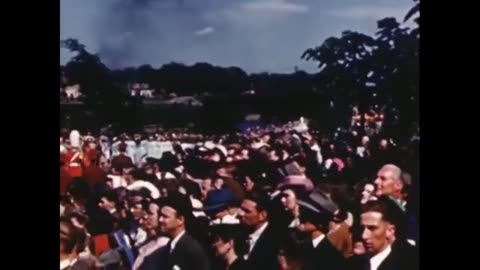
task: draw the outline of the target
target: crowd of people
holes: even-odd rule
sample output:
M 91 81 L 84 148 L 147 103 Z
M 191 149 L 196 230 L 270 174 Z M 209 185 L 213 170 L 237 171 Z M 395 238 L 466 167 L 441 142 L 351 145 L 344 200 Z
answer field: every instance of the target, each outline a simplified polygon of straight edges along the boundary
M 366 129 L 352 121 L 352 128 L 326 137 L 308 127 L 307 121 L 302 120 L 284 125 L 250 129 L 243 133 L 204 135 L 189 132 L 179 133 L 165 131 L 154 134 L 120 134 L 116 136 L 86 133 L 71 130 L 60 137 L 60 269 L 166 269 L 173 270 L 302 269 L 351 270 L 358 269 L 385 270 L 396 269 L 413 270 L 419 268 L 418 199 L 419 178 L 418 171 L 418 133 L 410 141 L 398 143 L 381 133 L 381 124 L 374 131 Z

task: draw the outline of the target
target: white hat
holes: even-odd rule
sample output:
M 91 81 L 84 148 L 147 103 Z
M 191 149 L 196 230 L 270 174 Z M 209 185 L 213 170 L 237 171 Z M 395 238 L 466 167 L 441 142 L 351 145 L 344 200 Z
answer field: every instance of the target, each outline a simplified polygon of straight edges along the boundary
M 152 183 L 145 181 L 142 180 L 138 180 L 128 186 L 127 189 L 130 190 L 140 190 L 141 188 L 145 188 L 149 190 L 150 192 L 151 197 L 154 199 L 156 199 L 160 197 L 160 194 L 158 190 Z
M 72 130 L 70 133 L 69 138 L 71 147 L 80 147 L 80 137 L 81 137 L 80 133 L 76 130 Z
M 202 202 L 195 198 L 191 196 L 190 195 L 190 199 L 192 206 L 193 210 L 194 208 L 193 215 L 196 217 L 202 216 L 206 216 L 205 212 L 201 210 L 197 210 L 199 209 L 203 209 L 203 205 Z
M 209 150 L 213 150 L 215 148 L 215 144 L 211 141 L 208 141 L 204 143 L 204 147 L 208 149 Z
M 222 145 L 217 144 L 215 147 L 221 151 L 224 155 L 225 157 L 228 156 L 228 153 L 226 148 Z
M 251 144 L 251 148 L 255 150 L 257 150 L 261 148 L 262 147 L 266 146 L 268 147 L 269 145 L 262 141 L 258 142 L 254 142 Z

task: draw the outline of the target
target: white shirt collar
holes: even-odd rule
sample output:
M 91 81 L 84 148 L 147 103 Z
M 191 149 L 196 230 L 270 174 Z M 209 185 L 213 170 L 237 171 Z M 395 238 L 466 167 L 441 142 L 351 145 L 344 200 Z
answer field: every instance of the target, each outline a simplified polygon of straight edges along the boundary
M 370 262 L 371 270 L 377 270 L 380 265 L 386 258 L 391 252 L 391 247 L 389 244 L 385 249 L 371 258 L 370 257 Z
M 256 243 L 261 235 L 265 230 L 268 225 L 268 222 L 265 222 L 264 224 L 253 233 L 249 235 L 250 244 L 249 247 L 249 251 L 246 257 L 248 257 L 248 255 L 253 249 Z
M 296 218 L 292 220 L 288 227 L 291 228 L 296 228 L 299 224 L 300 226 L 300 222 L 299 218 Z
M 316 248 L 319 244 L 325 237 L 325 234 L 323 234 L 319 236 L 312 240 L 313 247 Z
M 173 240 L 172 238 L 172 241 L 170 245 L 171 247 L 170 251 L 173 251 L 176 245 L 180 238 L 184 235 L 186 231 L 184 229 L 182 232 L 177 235 Z
M 251 239 L 253 243 L 255 243 L 264 231 L 268 225 L 268 222 L 265 222 L 261 227 L 257 229 L 254 233 L 250 234 L 250 239 Z
M 71 266 L 76 263 L 77 259 L 69 260 L 70 259 L 65 259 L 61 261 L 60 262 L 60 270 L 64 269 L 70 266 Z

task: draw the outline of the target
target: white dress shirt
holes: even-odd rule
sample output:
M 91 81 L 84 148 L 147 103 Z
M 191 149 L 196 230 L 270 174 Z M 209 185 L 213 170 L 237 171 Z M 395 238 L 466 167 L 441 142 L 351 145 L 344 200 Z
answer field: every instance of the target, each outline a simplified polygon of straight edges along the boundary
M 389 244 L 385 249 L 371 258 L 370 257 L 370 262 L 371 270 L 377 270 L 380 265 L 386 258 L 391 252 L 391 247 Z
M 313 247 L 316 248 L 319 244 L 325 237 L 325 235 L 323 234 L 319 236 L 312 240 Z
M 247 254 L 245 254 L 245 260 L 247 260 L 255 245 L 261 235 L 265 230 L 268 225 L 268 222 L 265 222 L 264 224 L 253 233 L 249 235 L 249 250 Z
M 171 253 L 174 249 L 176 245 L 180 238 L 184 235 L 186 231 L 184 230 L 176 236 L 172 241 L 170 245 L 171 249 L 170 247 L 170 251 Z
M 292 220 L 288 227 L 291 228 L 295 228 L 299 226 L 300 225 L 300 221 L 299 218 L 296 218 Z
M 61 261 L 60 262 L 60 270 L 64 269 L 75 264 L 77 260 L 78 259 L 68 260 L 70 259 L 66 259 Z

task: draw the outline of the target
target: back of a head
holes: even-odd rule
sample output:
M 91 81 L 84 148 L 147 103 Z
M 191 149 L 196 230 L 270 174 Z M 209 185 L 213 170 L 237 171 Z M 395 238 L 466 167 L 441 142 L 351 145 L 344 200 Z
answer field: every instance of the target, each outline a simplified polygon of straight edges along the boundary
M 118 151 L 121 153 L 125 153 L 127 149 L 127 145 L 126 144 L 122 142 L 122 144 L 121 142 L 118 148 Z
M 211 242 L 217 241 L 215 240 L 220 239 L 225 243 L 234 240 L 234 247 L 237 254 L 240 254 L 243 248 L 246 248 L 243 246 L 244 242 L 240 240 L 245 236 L 245 232 L 244 227 L 238 224 L 218 224 L 210 227 L 210 237 Z
M 119 195 L 117 191 L 115 190 L 106 190 L 102 195 L 102 197 L 106 198 L 108 201 L 113 202 L 118 205 L 119 201 Z

